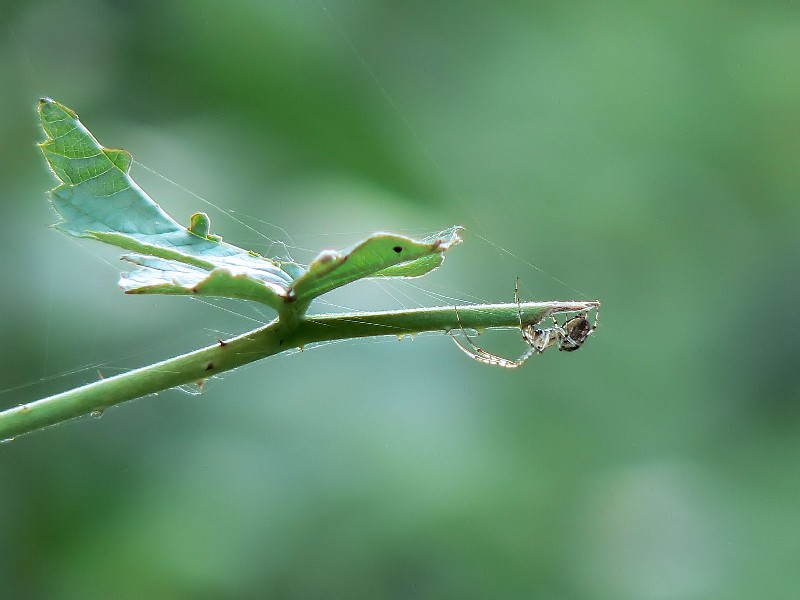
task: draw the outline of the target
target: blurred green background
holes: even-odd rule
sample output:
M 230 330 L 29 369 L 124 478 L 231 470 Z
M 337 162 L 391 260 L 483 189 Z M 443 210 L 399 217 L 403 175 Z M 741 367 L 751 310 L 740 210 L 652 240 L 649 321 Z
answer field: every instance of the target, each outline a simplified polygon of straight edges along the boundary
M 243 303 L 206 305 L 182 298 L 124 297 L 116 288 L 119 251 L 55 234 L 44 192 L 55 184 L 37 150 L 36 98 L 46 94 L 74 108 L 104 145 L 126 147 L 141 163 L 175 181 L 177 186 L 134 164 L 133 177 L 182 223 L 197 209 L 211 213 L 215 231 L 234 243 L 307 262 L 319 249 L 345 247 L 373 231 L 431 232 L 456 223 L 466 226 L 466 243 L 452 251 L 444 268 L 422 280 L 390 286 L 362 281 L 327 301 L 364 310 L 512 298 L 516 275 L 528 300 L 601 298 L 601 328 L 578 354 L 550 352 L 512 372 L 471 362 L 442 335 L 342 343 L 269 359 L 212 381 L 199 397 L 173 390 L 0 445 L 0 595 L 5 598 L 387 598 L 706 599 L 797 598 L 800 585 L 800 352 L 798 345 L 800 182 L 800 15 L 796 2 L 521 2 L 203 1 L 10 1 L 0 7 L 0 203 L 3 217 L 0 406 L 8 407 L 199 347 L 272 318 Z M 517 332 L 483 335 L 481 344 L 512 359 L 525 349 Z M 233 219 L 190 193 L 233 211 Z

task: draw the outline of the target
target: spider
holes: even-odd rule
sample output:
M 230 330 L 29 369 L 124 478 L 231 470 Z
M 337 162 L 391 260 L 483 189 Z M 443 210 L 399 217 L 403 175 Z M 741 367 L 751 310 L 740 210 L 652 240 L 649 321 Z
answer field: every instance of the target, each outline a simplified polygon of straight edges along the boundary
M 468 346 L 458 340 L 451 331 L 449 333 L 460 349 L 472 358 L 485 364 L 507 368 L 517 368 L 521 366 L 533 355 L 542 353 L 554 344 L 559 350 L 571 352 L 580 348 L 586 340 L 597 328 L 599 316 L 599 308 L 591 325 L 587 317 L 588 311 L 583 311 L 565 321 L 562 326 L 551 313 L 550 317 L 553 321 L 553 327 L 541 329 L 532 324 L 523 324 L 519 293 L 519 279 L 515 285 L 515 300 L 518 306 L 519 321 L 523 339 L 530 347 L 517 359 L 513 360 L 492 354 L 478 346 L 466 332 L 459 317 L 457 308 L 454 307 L 460 328 L 468 343 Z

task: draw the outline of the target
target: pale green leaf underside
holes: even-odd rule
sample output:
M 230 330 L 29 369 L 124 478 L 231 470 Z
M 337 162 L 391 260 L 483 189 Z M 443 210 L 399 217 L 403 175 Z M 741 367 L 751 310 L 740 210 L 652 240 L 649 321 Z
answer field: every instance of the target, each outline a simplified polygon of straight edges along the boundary
M 275 261 L 225 242 L 210 233 L 210 221 L 203 212 L 193 215 L 188 229 L 175 221 L 134 182 L 129 175 L 132 159 L 128 151 L 103 148 L 70 109 L 50 99 L 41 99 L 39 105 L 40 120 L 47 137 L 40 147 L 52 170 L 62 183 L 51 192 L 52 204 L 62 220 L 55 227 L 69 235 L 92 238 L 134 252 L 123 257 L 137 267 L 131 272 L 123 275 L 119 285 L 128 293 L 191 294 L 246 299 L 264 303 L 279 311 L 288 303 L 297 301 L 304 307 L 314 298 L 335 288 L 365 277 L 419 277 L 438 267 L 443 262 L 443 252 L 460 241 L 457 226 L 429 239 L 417 240 L 387 233 L 377 233 L 343 252 L 325 251 L 306 269 L 294 264 Z

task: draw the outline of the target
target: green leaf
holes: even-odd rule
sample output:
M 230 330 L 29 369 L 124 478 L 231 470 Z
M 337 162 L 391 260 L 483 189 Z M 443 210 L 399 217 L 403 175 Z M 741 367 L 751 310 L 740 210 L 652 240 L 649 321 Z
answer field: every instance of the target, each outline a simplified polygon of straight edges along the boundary
M 237 286 L 244 285 L 251 291 L 254 285 L 263 288 L 257 299 L 277 309 L 282 305 L 293 277 L 281 269 L 279 264 L 227 243 L 209 234 L 210 220 L 203 213 L 192 216 L 192 230 L 181 226 L 156 204 L 130 177 L 131 155 L 125 151 L 104 149 L 82 124 L 74 111 L 50 99 L 41 99 L 39 105 L 40 120 L 48 139 L 40 147 L 51 168 L 62 184 L 50 192 L 52 204 L 62 219 L 55 227 L 68 235 L 92 238 L 144 255 L 165 259 L 157 263 L 130 259 L 141 268 L 123 280 L 123 288 L 130 293 L 177 293 L 176 286 L 187 286 L 182 293 L 243 297 Z M 197 286 L 216 269 L 227 269 L 232 277 L 214 279 L 215 285 Z M 228 289 L 220 285 L 224 280 L 234 287 Z M 194 277 L 186 277 L 185 271 L 192 271 Z M 162 288 L 166 280 L 171 285 Z
M 330 251 L 322 252 L 309 267 L 307 272 L 293 282 L 289 293 L 299 300 L 309 300 L 343 285 L 368 277 L 416 277 L 424 275 L 441 265 L 444 259 L 444 252 L 461 241 L 459 234 L 462 228 L 456 226 L 425 240 L 416 240 L 403 236 L 387 233 L 377 233 L 362 241 L 341 253 Z
M 94 239 L 134 252 L 122 257 L 136 267 L 133 271 L 122 276 L 120 286 L 129 294 L 190 294 L 254 300 L 269 305 L 280 313 L 290 309 L 300 315 L 314 298 L 331 290 L 365 277 L 419 277 L 440 266 L 446 250 L 461 241 L 458 226 L 427 239 L 418 240 L 388 233 L 377 233 L 342 252 L 325 251 L 306 269 L 292 262 L 279 262 L 227 243 L 211 232 L 210 218 L 204 213 L 193 214 L 188 228 L 179 224 L 146 194 L 129 176 L 132 158 L 128 151 L 105 149 L 84 126 L 75 112 L 53 100 L 45 98 L 39 101 L 40 120 L 47 139 L 39 146 L 61 185 L 51 191 L 51 202 L 62 220 L 55 227 L 68 235 Z
M 135 294 L 204 295 L 252 300 L 268 304 L 277 310 L 281 309 L 281 304 L 273 305 L 273 297 L 283 298 L 285 294 L 285 288 L 279 283 L 258 280 L 241 273 L 237 274 L 230 269 L 219 269 L 208 270 L 189 265 L 150 256 L 133 254 L 123 257 L 129 262 L 138 266 L 139 268 L 122 276 L 119 284 L 126 293 Z

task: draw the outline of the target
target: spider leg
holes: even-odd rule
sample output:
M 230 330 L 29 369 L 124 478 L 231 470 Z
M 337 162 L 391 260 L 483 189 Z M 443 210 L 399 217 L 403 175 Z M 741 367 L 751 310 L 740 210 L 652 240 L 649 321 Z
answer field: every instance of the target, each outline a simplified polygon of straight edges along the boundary
M 571 337 L 571 336 L 563 326 L 560 327 L 561 335 L 561 341 L 559 345 L 559 349 L 563 349 L 564 346 L 568 343 L 572 349 L 577 349 L 581 344 Z M 582 316 L 585 318 L 585 313 L 582 312 L 575 316 L 577 317 Z M 565 326 L 566 325 L 569 320 L 565 322 Z
M 524 360 L 513 361 L 490 353 L 470 342 L 471 346 L 469 349 L 450 332 L 451 337 L 459 348 L 470 357 L 479 362 L 492 366 L 498 366 L 504 368 L 519 368 L 528 357 L 524 356 Z M 526 355 L 530 353 L 526 351 Z
M 598 305 L 596 308 L 595 316 L 590 334 L 594 332 L 597 328 L 599 324 L 599 317 L 600 309 Z
M 463 343 L 450 331 L 448 332 L 451 337 L 459 348 L 466 354 L 479 362 L 493 366 L 498 366 L 504 368 L 518 368 L 525 362 L 531 353 L 530 349 L 521 358 L 516 361 L 504 358 L 491 353 L 478 346 L 468 334 L 464 328 L 456 307 L 454 307 L 460 328 L 469 345 L 469 347 Z
M 540 353 L 547 347 L 546 345 L 540 349 L 538 348 L 539 344 L 536 337 L 545 330 L 539 330 L 535 328 L 533 324 L 523 325 L 521 306 L 521 302 L 519 292 L 519 276 L 515 281 L 515 299 L 518 309 L 519 326 L 522 336 L 524 342 L 533 348 L 536 353 Z M 523 362 L 529 358 L 532 353 L 529 350 L 517 360 Z

